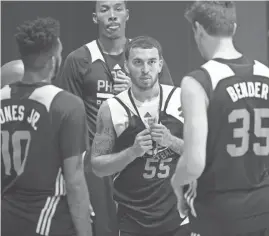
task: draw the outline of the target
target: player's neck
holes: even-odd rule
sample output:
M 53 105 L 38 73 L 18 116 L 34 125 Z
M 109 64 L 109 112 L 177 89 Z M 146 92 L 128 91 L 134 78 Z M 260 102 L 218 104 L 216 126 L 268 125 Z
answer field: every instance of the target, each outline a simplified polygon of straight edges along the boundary
M 214 47 L 212 47 L 211 57 L 212 59 L 214 58 L 231 59 L 236 59 L 241 57 L 242 55 L 242 54 L 238 52 L 235 48 L 233 43 L 232 38 L 223 38 L 221 39 L 217 39 L 212 42 L 212 45 L 213 43 Z
M 110 39 L 106 37 L 102 36 L 100 36 L 98 40 L 100 45 L 103 52 L 104 53 L 111 55 L 117 55 L 121 54 L 124 50 L 126 42 L 126 40 L 127 40 L 125 36 L 119 37 L 121 38 L 114 39 Z
M 22 81 L 28 83 L 37 83 L 43 81 L 44 81 L 47 79 L 39 73 L 26 70 L 23 76 Z
M 147 90 L 142 90 L 133 84 L 131 88 L 132 94 L 136 100 L 143 103 L 144 102 L 148 102 L 159 96 L 160 91 L 160 87 L 159 83 L 156 83 L 151 89 Z

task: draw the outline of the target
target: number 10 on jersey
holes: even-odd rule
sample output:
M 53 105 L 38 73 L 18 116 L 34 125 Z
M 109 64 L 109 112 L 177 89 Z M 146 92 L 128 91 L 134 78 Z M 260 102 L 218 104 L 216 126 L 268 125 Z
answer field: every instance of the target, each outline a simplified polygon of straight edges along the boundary
M 3 162 L 5 169 L 5 174 L 7 175 L 11 175 L 12 162 L 13 162 L 13 166 L 15 171 L 17 175 L 19 175 L 23 172 L 25 164 L 28 154 L 31 138 L 31 135 L 29 131 L 16 131 L 12 134 L 9 133 L 11 132 L 5 131 L 1 131 L 1 154 Z M 26 142 L 26 144 L 23 154 L 22 151 L 22 141 Z M 12 154 L 9 150 L 13 150 Z

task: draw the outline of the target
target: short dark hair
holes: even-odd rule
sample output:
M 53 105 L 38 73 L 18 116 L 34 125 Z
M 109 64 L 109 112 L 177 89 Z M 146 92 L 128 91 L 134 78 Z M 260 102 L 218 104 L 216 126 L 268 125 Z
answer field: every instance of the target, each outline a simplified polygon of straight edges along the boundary
M 162 48 L 160 43 L 155 39 L 151 37 L 147 36 L 139 36 L 131 40 L 126 44 L 125 49 L 125 56 L 126 60 L 128 60 L 131 49 L 136 48 L 140 48 L 147 49 L 156 48 L 158 51 L 160 59 L 162 59 Z
M 195 27 L 195 21 L 202 25 L 209 35 L 214 36 L 233 36 L 234 32 L 236 20 L 236 9 L 235 2 L 231 1 L 196 1 L 185 11 L 185 16 L 190 23 Z
M 101 0 L 97 0 L 95 1 L 94 2 L 94 6 L 93 11 L 95 14 L 96 10 L 96 6 L 98 1 L 99 1 Z M 124 2 L 125 6 L 126 9 L 127 7 L 127 0 L 122 1 Z
M 59 45 L 58 39 L 60 36 L 60 23 L 56 20 L 50 17 L 45 18 L 38 18 L 35 20 L 30 21 L 26 21 L 21 25 L 17 28 L 17 32 L 15 35 L 16 40 L 22 60 L 26 69 L 28 68 L 35 69 L 39 69 L 43 68 L 48 59 L 52 57 Z

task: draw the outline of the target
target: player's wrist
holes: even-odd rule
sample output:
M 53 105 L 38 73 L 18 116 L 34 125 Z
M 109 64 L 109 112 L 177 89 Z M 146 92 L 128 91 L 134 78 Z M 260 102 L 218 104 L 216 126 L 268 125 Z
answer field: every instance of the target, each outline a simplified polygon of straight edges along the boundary
M 169 134 L 166 140 L 167 144 L 166 147 L 168 147 L 168 148 L 172 146 L 174 141 L 174 137 L 169 131 Z
M 137 151 L 135 147 L 133 146 L 132 146 L 126 149 L 126 151 L 128 153 L 126 153 L 128 157 L 130 157 L 132 159 L 136 159 L 139 155 L 138 156 Z

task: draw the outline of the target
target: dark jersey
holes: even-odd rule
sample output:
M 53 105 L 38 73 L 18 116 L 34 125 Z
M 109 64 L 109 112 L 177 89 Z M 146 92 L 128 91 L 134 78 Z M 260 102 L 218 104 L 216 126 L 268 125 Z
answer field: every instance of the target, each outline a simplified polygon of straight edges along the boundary
M 113 87 L 113 72 L 120 70 L 124 73 L 124 52 L 116 56 L 107 55 L 102 52 L 97 40 L 94 40 L 70 53 L 66 59 L 61 76 L 55 80 L 55 85 L 56 85 L 82 98 L 83 99 L 86 111 L 90 142 L 93 140 L 96 130 L 96 124 L 97 114 L 100 106 L 103 101 L 114 96 L 112 89 Z M 118 235 L 117 222 L 115 222 L 116 214 L 116 207 L 112 198 L 112 193 L 111 189 L 112 181 L 110 177 L 98 178 L 89 170 L 87 178 L 88 186 L 90 190 L 91 201 L 96 213 L 96 232 L 97 236 L 114 235 Z M 160 78 L 160 82 L 164 84 L 173 84 L 173 82 L 166 64 L 164 64 Z
M 131 163 L 123 170 L 114 176 L 114 198 L 118 204 L 118 214 L 120 229 L 126 232 L 140 232 L 152 234 L 158 234 L 172 231 L 179 226 L 182 220 L 179 215 L 176 206 L 177 202 L 171 186 L 170 181 L 180 156 L 168 148 L 159 147 L 156 155 L 147 154 L 138 158 Z M 136 135 L 140 132 L 145 129 L 145 125 L 135 110 L 136 105 L 132 101 L 132 97 L 130 90 L 122 93 L 113 98 L 108 100 L 113 123 L 117 136 L 114 152 L 119 152 L 133 145 Z M 180 96 L 180 88 L 173 88 L 172 86 L 162 85 L 160 98 L 161 102 L 160 107 L 159 122 L 168 128 L 174 136 L 182 138 L 183 124 L 183 119 L 180 115 L 180 106 L 178 99 Z
M 9 235 L 17 229 L 12 226 L 10 222 L 5 222 L 5 220 L 16 222 L 21 220 L 27 222 L 25 226 L 29 224 L 30 228 L 29 235 L 35 232 L 41 235 L 56 234 L 61 232 L 70 235 L 74 233 L 73 225 L 67 202 L 66 195 L 65 183 L 63 175 L 63 162 L 66 158 L 79 155 L 85 151 L 88 144 L 88 137 L 86 129 L 86 120 L 83 102 L 75 96 L 52 85 L 48 85 L 44 83 L 28 84 L 19 82 L 5 86 L 1 91 L 1 107 L 0 111 L 1 125 L 1 164 L 2 190 L 4 190 L 4 196 L 2 196 L 2 225 L 5 225 L 4 232 Z
M 213 232 L 213 228 L 224 233 L 241 233 L 250 232 L 268 227 L 269 223 L 269 104 L 269 69 L 257 61 L 250 61 L 244 57 L 234 60 L 213 59 L 203 65 L 200 70 L 191 73 L 190 76 L 196 79 L 204 88 L 209 98 L 208 115 L 208 131 L 207 146 L 206 167 L 202 175 L 198 180 L 197 195 L 194 204 L 198 217 L 191 220 L 198 228 L 198 232 L 206 235 Z
M 113 83 L 113 73 L 120 70 L 125 73 L 124 66 L 124 53 L 115 56 L 102 53 L 100 46 L 97 40 L 95 40 L 81 47 L 69 54 L 65 62 L 61 76 L 55 81 L 55 85 L 56 85 L 81 97 L 84 101 L 88 121 L 90 142 L 93 140 L 96 129 L 96 120 L 99 107 L 103 101 L 114 96 L 112 89 Z M 173 85 L 173 82 L 166 63 L 163 65 L 163 70 L 160 76 L 160 83 L 164 84 Z

